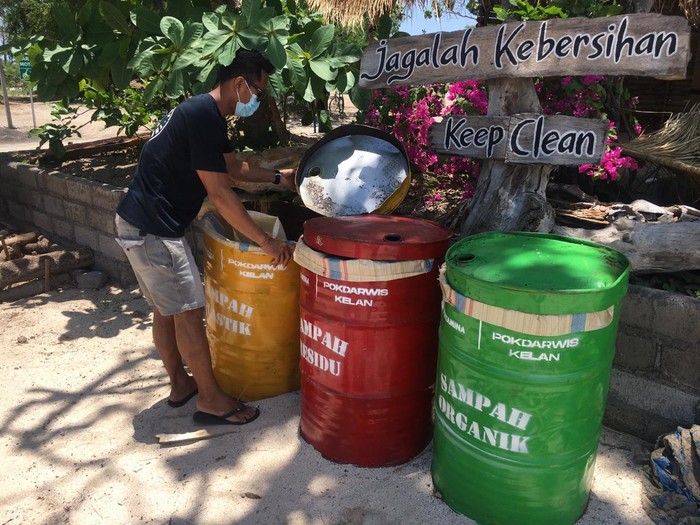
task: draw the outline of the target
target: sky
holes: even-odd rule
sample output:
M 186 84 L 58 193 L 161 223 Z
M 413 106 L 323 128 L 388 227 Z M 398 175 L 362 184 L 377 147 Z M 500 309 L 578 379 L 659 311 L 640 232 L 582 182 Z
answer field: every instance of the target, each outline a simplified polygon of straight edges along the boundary
M 475 25 L 475 20 L 472 18 L 450 16 L 444 15 L 439 21 L 434 18 L 426 20 L 423 15 L 423 10 L 416 6 L 412 12 L 408 13 L 406 17 L 400 25 L 400 30 L 413 35 L 417 35 L 434 33 L 442 31 L 445 32 L 462 30 L 467 27 Z

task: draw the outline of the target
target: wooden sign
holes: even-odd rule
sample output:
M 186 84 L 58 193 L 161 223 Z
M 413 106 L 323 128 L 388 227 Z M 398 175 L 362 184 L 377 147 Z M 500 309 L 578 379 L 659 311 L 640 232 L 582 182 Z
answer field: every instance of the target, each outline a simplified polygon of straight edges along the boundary
M 480 158 L 505 159 L 505 163 L 580 165 L 588 163 L 599 163 L 603 156 L 608 125 L 606 120 L 580 118 L 558 115 L 550 116 L 524 113 L 507 116 L 470 116 L 460 117 L 450 116 L 432 126 L 430 132 L 431 143 L 439 153 L 443 153 Z
M 459 80 L 570 75 L 635 75 L 671 79 L 685 79 L 689 58 L 690 28 L 686 18 L 653 14 L 633 14 L 613 17 L 560 19 L 509 23 L 450 32 L 382 40 L 366 49 L 361 60 L 360 87 L 377 88 L 395 85 L 454 82 Z

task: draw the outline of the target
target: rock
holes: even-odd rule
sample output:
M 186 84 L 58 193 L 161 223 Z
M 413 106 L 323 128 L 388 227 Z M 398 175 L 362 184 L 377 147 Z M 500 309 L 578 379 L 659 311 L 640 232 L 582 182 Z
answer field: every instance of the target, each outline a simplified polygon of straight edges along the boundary
M 25 336 L 19 336 L 17 340 L 17 343 L 20 344 L 25 344 L 29 341 L 28 340 Z
M 107 282 L 107 275 L 100 271 L 94 270 L 73 275 L 77 283 L 77 284 L 80 289 L 99 289 Z

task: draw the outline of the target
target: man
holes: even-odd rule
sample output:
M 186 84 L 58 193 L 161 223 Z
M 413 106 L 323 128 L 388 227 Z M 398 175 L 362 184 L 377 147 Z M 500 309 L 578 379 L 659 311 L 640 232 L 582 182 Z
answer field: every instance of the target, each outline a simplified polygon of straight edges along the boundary
M 239 50 L 232 63 L 220 69 L 215 87 L 207 94 L 195 96 L 181 103 L 162 120 L 142 150 L 134 179 L 118 208 L 116 217 L 117 241 L 123 248 L 133 268 L 142 291 L 153 310 L 153 338 L 170 380 L 169 406 L 182 406 L 199 393 L 193 419 L 202 424 L 245 424 L 257 418 L 260 410 L 245 405 L 222 391 L 214 377 L 203 318 L 204 292 L 199 272 L 184 236 L 185 229 L 195 218 L 205 197 L 216 207 L 223 218 L 235 229 L 258 244 L 273 260 L 273 265 L 286 265 L 292 255 L 292 245 L 272 238 L 252 221 L 237 195 L 231 190 L 229 178 L 258 182 L 269 181 L 294 190 L 294 170 L 268 170 L 237 161 L 228 141 L 226 115 L 250 116 L 258 108 L 260 99 L 264 97 L 269 75 L 274 71 L 273 65 L 257 51 Z M 183 357 L 193 375 L 188 375 L 183 365 Z

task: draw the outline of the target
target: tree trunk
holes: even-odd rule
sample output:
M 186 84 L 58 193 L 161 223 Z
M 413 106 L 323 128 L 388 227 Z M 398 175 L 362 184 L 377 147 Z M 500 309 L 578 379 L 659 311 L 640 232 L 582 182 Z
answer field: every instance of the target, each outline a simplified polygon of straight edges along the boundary
M 285 121 L 281 115 L 275 100 L 271 98 L 269 100 L 269 113 L 272 127 L 280 141 L 280 146 L 287 147 L 289 144 L 291 133 L 287 130 Z
M 238 119 L 236 125 L 239 130 L 243 132 L 246 140 L 246 144 L 255 150 L 264 149 L 275 146 L 274 139 L 277 138 L 281 146 L 287 146 L 291 135 L 286 128 L 274 99 L 268 96 L 261 104 L 261 108 L 251 116 L 243 119 Z
M 549 175 L 554 167 L 545 165 L 516 165 L 494 160 L 485 160 L 482 165 L 474 196 L 470 203 L 469 214 L 461 228 L 463 236 L 486 231 L 536 231 L 547 232 L 551 230 L 554 224 L 554 211 L 547 202 L 545 192 Z M 509 115 L 517 113 L 541 113 L 541 107 L 531 79 L 498 79 L 489 81 L 488 86 L 489 96 L 488 115 Z

